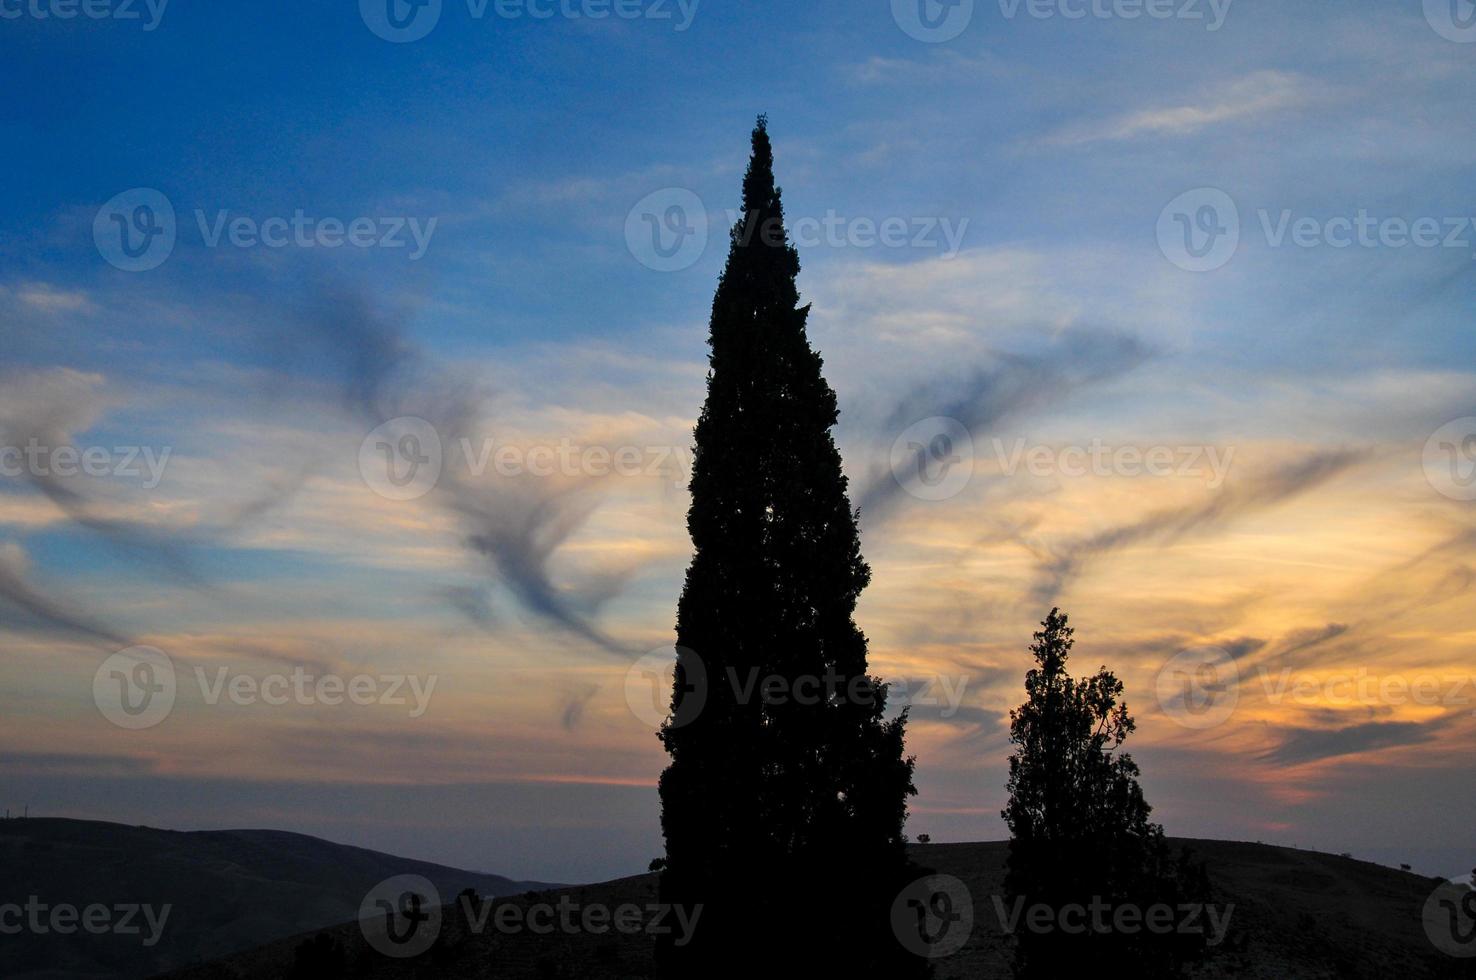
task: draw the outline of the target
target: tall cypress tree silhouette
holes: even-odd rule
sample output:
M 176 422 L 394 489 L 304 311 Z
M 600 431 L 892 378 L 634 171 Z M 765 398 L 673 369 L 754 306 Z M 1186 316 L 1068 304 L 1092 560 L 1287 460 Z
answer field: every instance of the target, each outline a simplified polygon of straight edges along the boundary
M 678 607 L 678 660 L 671 714 L 660 735 L 672 759 L 660 782 L 667 860 L 660 885 L 666 901 L 703 904 L 701 922 L 687 947 L 662 944 L 659 957 L 666 975 L 722 975 L 740 961 L 751 971 L 756 953 L 786 972 L 819 965 L 873 975 L 916 967 L 892 941 L 887 911 L 909 872 L 902 833 L 914 762 L 903 754 L 905 717 L 884 720 L 886 688 L 867 673 L 867 640 L 853 620 L 854 604 L 870 578 L 831 429 L 838 419 L 837 401 L 805 332 L 809 307 L 798 307 L 798 255 L 787 239 L 765 117 L 752 132 L 752 156 L 743 184 L 743 215 L 732 230 L 729 255 L 712 306 L 707 400 L 696 427 L 688 525 L 695 550 Z

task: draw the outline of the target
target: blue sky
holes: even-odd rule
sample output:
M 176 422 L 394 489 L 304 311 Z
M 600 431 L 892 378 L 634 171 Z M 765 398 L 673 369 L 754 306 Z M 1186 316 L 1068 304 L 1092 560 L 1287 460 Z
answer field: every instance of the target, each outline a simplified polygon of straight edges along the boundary
M 0 698 L 10 719 L 0 751 L 7 805 L 175 827 L 271 825 L 517 876 L 575 880 L 639 871 L 660 847 L 653 786 L 664 757 L 624 694 L 632 662 L 668 642 L 686 551 L 681 460 L 703 393 L 706 318 L 756 114 L 768 112 L 790 223 L 834 221 L 841 238 L 801 245 L 801 289 L 843 411 L 840 437 L 876 578 L 857 613 L 884 675 L 967 681 L 960 704 L 914 708 L 920 795 L 909 830 L 957 840 L 1002 837 L 1004 731 L 1032 626 L 1057 601 L 1077 622 L 1083 667 L 1108 662 L 1128 681 L 1149 794 L 1171 833 L 1295 842 L 1453 874 L 1467 867 L 1471 709 L 1457 699 L 1329 698 L 1328 685 L 1358 674 L 1458 684 L 1471 673 L 1470 503 L 1421 456 L 1437 431 L 1476 416 L 1471 282 L 1475 43 L 1437 2 L 1288 4 L 1160 2 L 1173 16 L 1124 18 L 1132 3 L 961 4 L 948 40 L 919 40 L 905 3 L 732 4 L 707 0 L 670 18 L 500 17 L 448 0 L 425 38 L 396 44 L 375 35 L 356 4 L 170 4 L 153 20 L 36 17 L 51 5 L 0 0 L 0 137 L 9 149 L 0 214 L 0 442 L 170 451 L 157 486 L 141 476 L 0 475 Z M 441 678 L 429 711 L 205 703 L 194 668 L 258 677 L 304 665 L 344 674 L 404 671 Z M 154 728 L 119 732 L 93 704 L 92 680 L 104 658 L 139 643 L 167 652 L 182 678 L 175 711 Z M 1244 688 L 1236 713 L 1209 731 L 1178 725 L 1153 697 L 1155 678 L 1177 649 L 1234 650 Z M 423 497 L 395 502 L 376 492 L 359 452 L 380 424 L 424 418 L 444 442 L 447 475 Z M 891 451 L 911 425 L 952 418 L 970 435 L 972 480 L 945 500 L 924 499 L 893 478 Z M 637 448 L 639 474 L 470 472 L 458 440 L 478 446 Z M 93 227 L 131 218 L 138 188 L 161 194 L 175 214 L 173 249 L 144 272 L 113 266 Z M 1068 472 L 1061 449 L 1092 444 L 1233 452 L 1227 473 Z M 299 214 L 395 233 L 403 247 L 211 245 L 209 230 L 245 218 L 246 237 Z M 628 232 L 650 201 L 697 200 L 707 246 L 676 271 L 658 271 Z M 1172 233 L 1213 199 L 1215 222 L 1239 221 L 1239 243 L 1197 272 Z M 1049 448 L 1049 473 L 1012 469 L 994 442 Z M 1320 692 L 1289 701 L 1257 682 L 1286 669 Z M 1363 214 L 1370 242 L 1330 245 Z M 907 231 L 893 247 L 872 241 L 888 219 Z M 1419 221 L 1440 231 L 1428 246 L 1406 243 Z

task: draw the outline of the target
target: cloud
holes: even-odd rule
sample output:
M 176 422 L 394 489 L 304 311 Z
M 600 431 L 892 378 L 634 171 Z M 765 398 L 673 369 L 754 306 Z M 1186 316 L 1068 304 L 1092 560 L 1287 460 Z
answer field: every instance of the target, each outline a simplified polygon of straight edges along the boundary
M 1263 476 L 1225 487 L 1207 502 L 1185 507 L 1165 509 L 1059 546 L 1046 546 L 1034 595 L 1043 604 L 1052 600 L 1087 561 L 1139 543 L 1171 544 L 1189 535 L 1208 532 L 1248 513 L 1273 506 L 1324 483 L 1369 457 L 1369 453 L 1346 449 L 1320 452 L 1280 467 Z
M 1058 405 L 1083 388 L 1123 375 L 1149 359 L 1152 350 L 1132 336 L 1104 331 L 1071 328 L 1060 333 L 1043 353 L 1024 355 L 997 352 L 993 363 L 977 368 L 960 380 L 932 379 L 916 386 L 903 395 L 884 421 L 884 432 L 892 438 L 916 422 L 936 416 L 957 420 L 977 443 L 992 429 L 1009 417 Z M 885 468 L 877 467 L 855 501 L 868 525 L 884 516 L 904 488 L 890 470 L 890 460 Z
M 1075 146 L 1094 142 L 1127 140 L 1139 136 L 1181 136 L 1195 133 L 1207 127 L 1223 123 L 1257 118 L 1306 105 L 1313 99 L 1313 90 L 1307 81 L 1296 75 L 1278 71 L 1261 71 L 1235 81 L 1197 104 L 1186 104 L 1143 110 L 1102 120 L 1069 125 L 1045 137 L 1043 141 L 1046 145 Z
M 566 695 L 560 716 L 561 725 L 564 730 L 572 732 L 578 728 L 587 706 L 592 698 L 598 693 L 599 689 L 598 685 L 584 685 Z
M 429 421 L 446 447 L 476 436 L 489 418 L 492 393 L 486 384 L 436 365 L 407 340 L 396 317 L 374 305 L 364 293 L 341 286 L 327 286 L 307 301 L 301 321 L 307 332 L 306 347 L 324 359 L 345 408 L 370 429 L 398 416 L 413 415 Z M 600 603 L 597 596 L 581 606 L 581 593 L 554 584 L 550 566 L 556 554 L 598 505 L 593 478 L 477 480 L 468 472 L 448 467 L 426 502 L 446 508 L 460 519 L 467 548 L 486 559 L 498 578 L 527 610 L 608 650 L 619 651 L 618 645 L 592 623 L 587 611 Z M 607 579 L 596 590 L 603 598 L 615 593 Z M 466 603 L 457 598 L 452 604 L 467 613 Z M 306 362 L 299 350 L 297 364 Z
M 91 429 L 121 400 L 100 375 L 59 368 L 24 374 L 13 372 L 4 378 L 4 395 L 0 399 L 0 445 L 23 448 L 35 445 L 47 450 L 77 445 L 77 435 Z M 157 566 L 176 580 L 203 585 L 189 555 L 189 546 L 198 543 L 196 530 L 117 516 L 126 509 L 116 500 L 102 500 L 76 489 L 83 475 L 62 476 L 49 466 L 21 466 L 19 479 L 41 493 L 75 524 L 102 537 L 112 547 L 133 559 Z M 166 447 L 148 447 L 157 462 Z
M 1284 647 L 1278 652 L 1278 657 L 1284 659 L 1316 648 L 1347 633 L 1350 629 L 1349 624 L 1330 622 L 1321 627 L 1296 630 L 1286 635 Z
M 58 633 L 91 642 L 99 642 L 116 647 L 128 647 L 131 641 L 121 633 L 91 619 L 69 605 L 48 598 L 29 581 L 29 560 L 21 546 L 13 542 L 0 543 L 0 627 L 16 630 Z
M 453 482 L 449 488 L 449 505 L 461 514 L 468 529 L 466 543 L 475 552 L 486 558 L 499 579 L 527 609 L 612 652 L 623 652 L 617 643 L 594 625 L 581 610 L 578 594 L 554 585 L 548 566 L 556 553 L 587 518 L 596 503 L 583 493 L 584 484 L 571 484 L 554 491 L 531 487 L 532 480 L 522 481 L 523 493 L 515 496 L 505 490 L 491 491 Z
M 1223 650 L 1235 661 L 1239 661 L 1264 648 L 1266 644 L 1266 640 L 1248 635 L 1236 638 L 1222 641 L 1217 644 L 1218 648 Z
M 63 290 L 46 283 L 29 283 L 21 286 L 15 290 L 16 297 L 25 305 L 40 312 L 50 314 L 66 312 L 92 312 L 97 308 L 85 291 Z
M 98 777 L 134 776 L 150 774 L 158 771 L 158 761 L 152 758 L 116 755 L 81 753 L 38 753 L 6 751 L 0 753 L 0 771 L 12 776 L 31 775 Z
M 21 478 L 71 520 L 134 562 L 155 567 L 170 578 L 203 589 L 206 585 L 197 557 L 286 505 L 342 444 L 324 439 L 323 424 L 367 432 L 391 418 L 414 414 L 431 422 L 448 446 L 463 436 L 470 438 L 490 419 L 491 390 L 485 382 L 434 362 L 406 336 L 401 315 L 376 305 L 365 291 L 333 281 L 316 280 L 297 289 L 290 304 L 268 313 L 279 326 L 257 331 L 260 357 L 271 367 L 267 372 L 236 372 L 228 398 L 237 403 L 296 407 L 312 421 L 298 419 L 254 467 L 240 464 L 251 456 L 250 446 L 234 449 L 230 478 L 219 488 L 214 475 L 225 462 L 211 459 L 208 483 L 234 500 L 228 506 L 216 495 L 213 518 L 202 518 L 192 501 L 132 501 L 124 488 L 95 480 L 97 489 L 45 472 L 26 471 Z M 460 522 L 463 542 L 529 611 L 609 650 L 617 646 L 589 619 L 601 603 L 618 594 L 634 568 L 592 574 L 579 588 L 554 584 L 549 564 L 598 505 L 595 479 L 548 480 L 474 479 L 469 473 L 448 470 L 423 505 L 442 508 Z M 69 446 L 126 400 L 102 375 L 59 369 L 12 373 L 0 391 L 0 435 L 6 445 Z M 453 606 L 491 622 L 462 597 L 451 597 Z M 188 471 L 196 461 L 177 457 L 171 465 Z M 39 610 L 45 601 L 32 592 L 26 601 Z M 49 614 L 64 616 L 59 604 Z
M 1388 748 L 1426 743 L 1435 740 L 1441 727 L 1446 723 L 1444 718 L 1428 722 L 1371 722 L 1334 729 L 1297 728 L 1284 731 L 1277 746 L 1261 755 L 1261 760 L 1281 765 L 1299 765 L 1322 760 L 1366 753 Z

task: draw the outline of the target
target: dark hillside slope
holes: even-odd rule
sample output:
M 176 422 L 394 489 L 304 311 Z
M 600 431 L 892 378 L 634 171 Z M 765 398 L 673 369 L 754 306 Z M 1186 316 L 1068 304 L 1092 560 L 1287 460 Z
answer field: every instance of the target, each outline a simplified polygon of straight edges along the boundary
M 411 860 L 292 833 L 267 830 L 180 832 L 91 821 L 35 818 L 0 820 L 0 903 L 26 906 L 33 896 L 47 906 L 150 906 L 158 913 L 171 906 L 156 945 L 144 946 L 150 931 L 143 915 L 134 916 L 139 935 L 42 932 L 28 927 L 16 934 L 0 936 L 0 977 L 140 977 L 215 958 L 293 934 L 353 919 L 367 890 L 394 874 L 422 874 L 448 897 L 469 886 L 485 894 L 509 894 L 543 886 Z
M 1350 858 L 1253 843 L 1173 839 L 1174 847 L 1189 847 L 1207 864 L 1221 913 L 1232 905 L 1226 937 L 1213 959 L 1195 970 L 1196 977 L 1298 980 L 1476 978 L 1476 959 L 1458 960 L 1439 952 L 1424 932 L 1420 912 L 1435 883 L 1430 879 Z M 387 959 L 368 948 L 355 922 L 326 931 L 345 948 L 349 977 L 458 980 L 492 976 L 509 980 L 605 980 L 651 976 L 652 939 L 647 935 L 502 933 L 490 927 L 475 935 L 466 931 L 454 909 L 447 909 L 437 945 L 415 959 Z M 912 846 L 911 855 L 921 864 L 965 881 L 972 899 L 975 923 L 969 942 L 955 954 L 935 961 L 938 979 L 1009 978 L 1010 941 L 999 920 L 992 897 L 1000 893 L 1006 848 L 1005 842 Z M 289 976 L 301 936 L 180 974 L 179 980 L 232 980 Z M 563 896 L 580 906 L 655 903 L 655 875 L 645 875 L 601 884 L 546 892 L 530 900 L 554 904 Z M 531 897 L 520 896 L 511 902 L 526 907 Z

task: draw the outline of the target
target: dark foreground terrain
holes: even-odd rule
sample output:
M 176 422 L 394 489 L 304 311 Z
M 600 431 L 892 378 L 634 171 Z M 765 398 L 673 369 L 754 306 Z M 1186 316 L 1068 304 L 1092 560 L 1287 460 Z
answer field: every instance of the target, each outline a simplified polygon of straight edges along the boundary
M 1196 968 L 1196 976 L 1208 978 L 1372 978 L 1473 977 L 1476 960 L 1457 960 L 1438 951 L 1425 933 L 1420 913 L 1434 880 L 1354 859 L 1261 844 L 1176 839 L 1206 861 L 1215 891 L 1214 903 L 1230 913 L 1228 930 L 1213 959 Z M 370 949 L 358 925 L 350 922 L 327 931 L 320 943 L 342 956 L 343 976 L 371 978 L 623 978 L 651 976 L 652 938 L 645 934 L 503 931 L 490 924 L 478 932 L 468 930 L 453 907 L 446 908 L 435 946 L 413 959 L 390 959 Z M 922 845 L 912 848 L 917 861 L 967 883 L 975 912 L 971 938 L 961 950 L 935 961 L 939 978 L 1008 978 L 1011 946 L 991 900 L 1000 890 L 1006 846 L 1002 843 Z M 231 980 L 250 977 L 291 977 L 307 936 L 302 935 L 180 973 L 177 980 Z M 518 897 L 510 905 L 555 904 L 562 898 L 576 907 L 646 905 L 656 902 L 654 874 Z M 307 965 L 297 975 L 323 976 L 320 966 Z
M 210 960 L 280 938 L 354 919 L 365 892 L 389 875 L 421 874 L 449 897 L 470 886 L 483 894 L 506 895 L 548 885 L 459 870 L 285 832 L 263 830 L 180 832 L 91 821 L 37 818 L 0 820 L 0 905 L 26 906 L 32 896 L 45 905 L 43 933 L 27 926 L 14 933 L 15 914 L 0 920 L 0 978 L 143 977 Z M 63 935 L 49 924 L 57 906 L 107 907 L 108 922 L 139 930 L 136 935 L 90 934 L 77 923 L 59 922 L 74 931 Z M 144 913 L 127 913 L 128 906 L 171 907 L 153 946 L 143 945 L 153 932 Z

